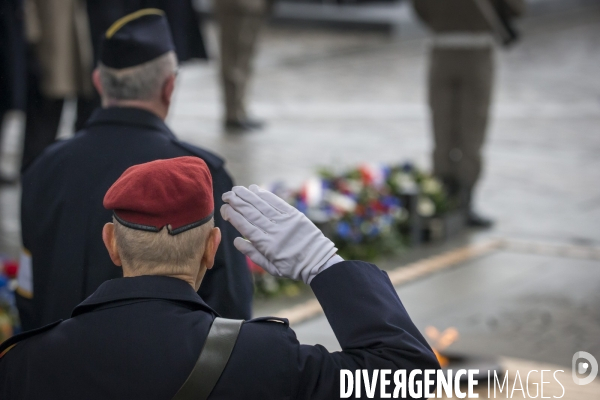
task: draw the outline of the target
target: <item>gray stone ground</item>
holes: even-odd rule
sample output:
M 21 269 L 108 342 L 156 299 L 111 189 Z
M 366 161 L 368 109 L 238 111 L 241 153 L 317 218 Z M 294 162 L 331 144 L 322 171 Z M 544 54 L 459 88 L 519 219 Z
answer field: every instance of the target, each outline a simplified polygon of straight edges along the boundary
M 578 351 L 586 351 L 596 356 L 600 356 L 600 272 L 600 261 L 561 258 L 504 251 L 499 251 L 423 279 L 398 287 L 398 293 L 416 325 L 423 333 L 429 325 L 441 331 L 455 327 L 459 333 L 459 339 L 447 349 L 450 353 L 492 356 L 505 356 L 531 360 L 570 367 L 573 354 Z M 311 344 L 322 344 L 332 351 L 339 350 L 339 346 L 324 316 L 295 326 L 299 341 Z
M 376 32 L 343 31 L 276 26 L 266 29 L 256 64 L 256 74 L 251 93 L 253 113 L 269 121 L 266 131 L 245 136 L 228 136 L 221 131 L 218 77 L 215 61 L 184 66 L 169 123 L 182 139 L 215 151 L 227 159 L 229 169 L 239 184 L 266 183 L 280 180 L 296 186 L 311 175 L 319 165 L 341 169 L 363 162 L 394 163 L 409 159 L 428 169 L 431 146 L 425 92 L 427 41 L 422 34 L 400 39 Z M 573 9 L 556 14 L 528 18 L 522 24 L 524 41 L 514 48 L 498 54 L 496 105 L 485 150 L 486 166 L 477 195 L 480 210 L 498 219 L 497 226 L 490 232 L 465 236 L 461 242 L 493 236 L 592 246 L 600 245 L 600 63 L 600 5 Z M 587 350 L 600 357 L 600 319 L 598 313 L 600 285 L 600 262 L 498 252 L 398 289 L 419 328 L 457 326 L 463 338 L 454 346 L 456 351 L 515 356 L 567 365 L 574 350 Z M 16 255 L 19 249 L 18 188 L 0 189 L 0 251 Z M 337 344 L 322 317 L 298 326 L 299 337 L 311 343 L 320 342 L 335 350 Z

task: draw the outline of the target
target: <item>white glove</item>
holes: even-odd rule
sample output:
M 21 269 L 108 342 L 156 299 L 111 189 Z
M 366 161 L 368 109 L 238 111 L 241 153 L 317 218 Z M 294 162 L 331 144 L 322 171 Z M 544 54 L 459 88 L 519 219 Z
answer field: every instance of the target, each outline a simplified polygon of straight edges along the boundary
M 285 277 L 309 283 L 317 274 L 333 263 L 327 262 L 337 253 L 337 248 L 305 215 L 272 193 L 261 189 L 255 185 L 251 185 L 249 190 L 239 185 L 223 195 L 223 201 L 227 203 L 221 207 L 221 213 L 224 219 L 232 224 L 247 240 L 239 237 L 234 240 L 235 247 L 272 275 Z

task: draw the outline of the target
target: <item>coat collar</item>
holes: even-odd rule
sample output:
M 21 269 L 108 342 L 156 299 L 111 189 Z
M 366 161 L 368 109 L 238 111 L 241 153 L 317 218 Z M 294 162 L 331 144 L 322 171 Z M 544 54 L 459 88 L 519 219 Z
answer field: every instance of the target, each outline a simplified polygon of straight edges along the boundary
M 211 309 L 193 289 L 188 283 L 176 278 L 160 276 L 138 276 L 140 277 L 119 278 L 104 282 L 96 291 L 76 307 L 73 311 L 71 317 L 86 313 L 110 303 L 134 300 L 146 299 L 159 299 L 185 303 L 196 309 L 201 309 L 218 316 L 217 312 Z
M 101 125 L 125 125 L 142 127 L 160 131 L 169 135 L 170 137 L 175 138 L 175 136 L 162 119 L 153 113 L 144 109 L 129 107 L 110 107 L 108 108 L 99 108 L 94 111 L 85 125 L 86 128 Z

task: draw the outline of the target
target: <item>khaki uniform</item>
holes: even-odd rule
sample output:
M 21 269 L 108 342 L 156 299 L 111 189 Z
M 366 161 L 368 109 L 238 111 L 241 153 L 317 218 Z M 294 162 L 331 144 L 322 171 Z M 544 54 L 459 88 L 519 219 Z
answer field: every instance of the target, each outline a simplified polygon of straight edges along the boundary
M 87 11 L 85 1 L 79 0 L 25 0 L 27 39 L 33 46 L 41 71 L 41 91 L 48 98 L 59 99 L 81 95 L 90 97 L 93 93 L 91 77 L 93 57 Z
M 27 77 L 26 123 L 23 149 L 22 170 L 26 169 L 43 150 L 55 141 L 60 122 L 64 104 L 66 98 L 77 98 L 77 117 L 75 125 L 76 131 L 81 128 L 95 107 L 99 105 L 99 98 L 96 94 L 92 84 L 93 54 L 89 22 L 85 0 L 25 0 L 25 22 L 27 37 L 29 43 Z
M 273 4 L 273 0 L 214 0 L 214 5 L 217 19 L 220 25 L 221 74 L 226 112 L 225 117 L 227 121 L 241 121 L 247 118 L 245 103 L 247 88 L 252 70 L 252 61 L 255 51 L 259 32 L 266 16 Z
M 489 109 L 493 86 L 494 68 L 494 48 L 496 39 L 503 34 L 494 14 L 486 16 L 486 11 L 494 11 L 495 0 L 413 0 L 415 9 L 420 17 L 435 34 L 430 56 L 429 83 L 429 102 L 432 114 L 435 145 L 433 154 L 434 174 L 444 182 L 457 203 L 466 208 L 470 207 L 471 193 L 480 174 L 482 162 L 481 151 L 488 122 Z M 524 11 L 524 0 L 502 0 L 514 16 Z

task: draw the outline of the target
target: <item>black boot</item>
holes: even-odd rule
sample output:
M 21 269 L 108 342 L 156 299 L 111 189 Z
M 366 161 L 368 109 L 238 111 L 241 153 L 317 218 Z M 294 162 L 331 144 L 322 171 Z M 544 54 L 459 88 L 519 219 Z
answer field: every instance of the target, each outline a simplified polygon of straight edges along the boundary
M 482 216 L 471 210 L 467 212 L 466 220 L 467 226 L 475 228 L 490 228 L 494 225 L 494 221 L 492 219 Z
M 245 118 L 241 120 L 227 120 L 225 123 L 225 128 L 228 133 L 237 133 L 254 131 L 262 129 L 264 126 L 264 122 L 256 120 L 249 118 Z
M 472 206 L 471 197 L 472 199 L 471 191 L 465 192 L 466 225 L 475 228 L 483 228 L 485 229 L 493 227 L 494 221 L 491 219 L 483 216 L 474 211 Z

